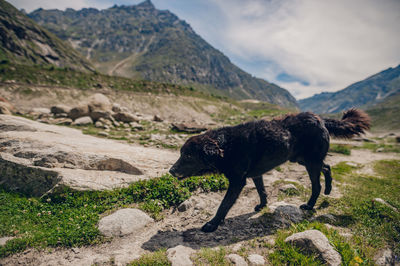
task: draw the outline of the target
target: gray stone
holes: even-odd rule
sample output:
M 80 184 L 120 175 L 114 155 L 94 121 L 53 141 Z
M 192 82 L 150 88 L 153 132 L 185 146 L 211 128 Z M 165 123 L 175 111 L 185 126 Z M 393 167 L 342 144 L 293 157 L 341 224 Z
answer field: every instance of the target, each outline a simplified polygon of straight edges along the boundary
M 106 120 L 111 120 L 112 118 L 112 113 L 110 111 L 98 110 L 92 110 L 94 111 L 90 111 L 89 115 L 94 121 L 98 121 L 101 118 L 108 119 Z
M 32 112 L 40 114 L 49 114 L 51 113 L 49 108 L 45 108 L 39 107 L 38 108 L 34 108 L 33 107 Z
M 4 102 L 0 102 L 0 114 L 11 115 L 11 112 L 8 107 Z
M 102 218 L 99 222 L 99 231 L 104 235 L 108 237 L 122 236 L 134 233 L 138 233 L 142 231 L 147 224 L 153 222 L 153 219 L 148 216 L 147 214 L 140 210 L 136 209 L 121 209 L 108 216 Z
M 61 125 L 71 125 L 73 123 L 72 119 L 68 118 L 57 118 L 51 121 L 52 124 Z
M 303 211 L 298 208 L 300 207 L 293 205 L 288 204 L 284 205 L 280 205 L 276 207 L 273 213 L 275 221 L 283 225 L 289 225 L 292 223 L 297 223 L 303 220 L 304 219 L 304 215 Z
M 390 249 L 386 249 L 378 252 L 374 257 L 375 264 L 381 266 L 390 266 L 395 265 L 395 258 L 393 253 Z
M 55 105 L 50 108 L 52 114 L 53 113 L 54 115 L 59 114 L 66 114 L 72 109 L 68 106 L 64 105 Z
M 226 256 L 226 259 L 231 263 L 235 265 L 242 266 L 247 266 L 248 264 L 242 257 L 236 254 L 230 254 Z
M 388 203 L 384 200 L 380 198 L 375 198 L 374 197 L 373 202 L 376 202 L 386 206 L 397 212 L 398 212 L 397 208 L 396 208 Z
M 122 122 L 126 122 L 128 123 L 133 122 L 137 122 L 140 120 L 137 117 L 130 113 L 126 112 L 119 112 L 112 115 L 115 120 Z
M 2 246 L 6 245 L 6 242 L 15 238 L 16 237 L 1 237 L 0 240 L 0 246 Z
M 92 124 L 93 124 L 93 120 L 89 116 L 85 116 L 83 117 L 78 118 L 72 123 L 73 125 L 82 126 Z
M 102 122 L 98 121 L 95 122 L 95 127 L 98 128 L 103 128 L 104 126 L 104 124 Z
M 328 214 L 323 214 L 313 218 L 312 221 L 316 220 L 317 221 L 330 224 L 334 224 L 336 221 L 336 219 L 334 215 L 327 213 Z
M 192 207 L 192 204 L 190 200 L 188 199 L 187 199 L 178 206 L 178 211 L 181 212 L 187 211 L 188 209 Z
M 80 105 L 82 106 L 75 107 L 71 109 L 68 113 L 68 117 L 74 120 L 80 117 L 88 116 L 89 114 L 89 109 L 88 105 Z
M 328 238 L 324 234 L 317 230 L 308 230 L 303 232 L 293 234 L 285 239 L 285 242 L 287 242 L 298 247 L 303 250 L 307 253 L 314 253 L 328 265 L 333 266 L 337 265 L 341 265 L 342 260 L 340 255 L 329 242 Z
M 109 133 L 102 131 L 98 133 L 98 135 L 104 137 L 108 137 L 109 135 Z
M 251 266 L 252 265 L 265 265 L 265 260 L 263 256 L 256 254 L 252 254 L 248 256 L 248 260 Z
M 167 253 L 167 257 L 170 262 L 171 262 L 172 266 L 188 266 L 193 265 L 192 261 L 191 261 L 190 257 L 194 252 L 195 251 L 191 248 L 180 245 L 176 246 L 176 247 L 168 249 L 166 253 Z
M 163 122 L 163 119 L 160 117 L 156 115 L 154 115 L 153 120 L 153 121 L 158 122 Z
M 92 112 L 96 110 L 99 111 L 111 111 L 112 107 L 112 105 L 108 97 L 103 94 L 99 93 L 93 94 L 95 95 L 90 96 L 88 105 L 89 107 L 90 112 Z

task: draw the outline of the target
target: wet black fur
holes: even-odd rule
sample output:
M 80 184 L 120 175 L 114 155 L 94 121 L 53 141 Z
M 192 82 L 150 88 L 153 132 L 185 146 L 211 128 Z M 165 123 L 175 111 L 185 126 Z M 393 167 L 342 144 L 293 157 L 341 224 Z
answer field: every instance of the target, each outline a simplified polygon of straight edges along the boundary
M 312 194 L 307 204 L 300 205 L 300 209 L 312 210 L 321 191 L 320 176 L 321 170 L 325 177 L 325 194 L 330 194 L 332 178 L 329 165 L 323 162 L 329 148 L 329 135 L 347 138 L 363 133 L 369 126 L 369 117 L 364 113 L 356 109 L 351 109 L 344 113 L 342 120 L 328 119 L 323 119 L 316 115 L 308 112 L 291 115 L 270 121 L 260 120 L 246 123 L 231 127 L 225 127 L 208 131 L 203 134 L 189 138 L 181 149 L 181 156 L 170 170 L 171 174 L 180 178 L 212 172 L 224 173 L 229 181 L 229 188 L 214 218 L 203 226 L 202 230 L 206 232 L 214 232 L 236 200 L 246 183 L 246 178 L 252 178 L 254 182 L 260 197 L 260 204 L 255 207 L 256 212 L 267 204 L 267 195 L 263 183 L 262 174 L 289 160 L 305 166 L 312 182 Z

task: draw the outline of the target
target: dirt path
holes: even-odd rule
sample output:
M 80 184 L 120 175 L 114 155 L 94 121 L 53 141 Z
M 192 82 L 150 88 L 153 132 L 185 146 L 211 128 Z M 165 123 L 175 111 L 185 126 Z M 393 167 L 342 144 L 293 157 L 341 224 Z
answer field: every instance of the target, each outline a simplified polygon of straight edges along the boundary
M 123 265 L 137 258 L 143 253 L 157 250 L 161 248 L 170 248 L 179 245 L 187 246 L 197 250 L 202 247 L 211 247 L 232 245 L 238 242 L 249 240 L 259 237 L 272 237 L 275 231 L 269 224 L 271 221 L 252 210 L 258 202 L 258 195 L 252 182 L 249 180 L 238 200 L 229 213 L 225 221 L 216 232 L 206 234 L 200 231 L 201 226 L 213 216 L 223 197 L 223 193 L 195 193 L 190 199 L 193 206 L 183 213 L 172 209 L 165 212 L 165 218 L 152 224 L 142 233 L 114 239 L 110 242 L 95 246 L 47 251 L 28 250 L 22 253 L 0 260 L 0 265 L 13 265 L 17 264 L 32 265 L 70 265 L 111 264 Z M 275 181 L 295 181 L 308 188 L 310 184 L 304 168 L 298 164 L 286 163 L 280 167 L 280 171 L 274 170 L 264 175 L 264 180 L 268 195 L 268 206 L 278 201 L 278 190 Z M 351 162 L 368 166 L 372 161 L 387 159 L 400 159 L 398 154 L 374 153 L 368 150 L 352 150 L 352 154 L 348 156 L 334 154 L 327 157 L 326 162 L 332 165 L 342 161 Z M 299 197 L 285 198 L 285 202 L 297 205 L 303 203 Z M 331 197 L 336 197 L 340 195 L 334 181 Z M 263 226 L 257 226 L 260 222 Z

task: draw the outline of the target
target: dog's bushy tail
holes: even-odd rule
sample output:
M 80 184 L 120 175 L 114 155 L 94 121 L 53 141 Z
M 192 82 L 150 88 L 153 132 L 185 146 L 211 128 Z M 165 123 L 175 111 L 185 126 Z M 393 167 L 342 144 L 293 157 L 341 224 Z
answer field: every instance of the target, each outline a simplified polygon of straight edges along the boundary
M 328 130 L 330 135 L 335 137 L 342 138 L 351 138 L 359 135 L 365 133 L 370 127 L 370 117 L 364 112 L 356 108 L 352 108 L 344 112 L 341 120 L 325 118 L 324 119 L 325 126 Z

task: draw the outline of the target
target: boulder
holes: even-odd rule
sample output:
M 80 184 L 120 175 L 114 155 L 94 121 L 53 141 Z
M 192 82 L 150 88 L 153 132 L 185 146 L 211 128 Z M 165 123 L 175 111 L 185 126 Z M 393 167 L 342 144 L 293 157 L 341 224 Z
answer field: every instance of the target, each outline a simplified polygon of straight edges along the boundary
M 89 99 L 88 104 L 90 112 L 97 111 L 111 111 L 112 107 L 112 105 L 108 97 L 103 94 L 99 93 L 97 93 L 89 97 Z
M 187 199 L 178 206 L 178 211 L 180 212 L 184 212 L 188 210 L 188 209 L 192 207 L 192 204 L 190 200 L 188 199 Z
M 81 130 L 53 125 L 44 124 L 17 116 L 1 115 L 0 120 L 0 184 L 8 190 L 39 197 L 47 193 L 60 193 L 65 186 L 75 190 L 107 190 L 122 187 L 126 187 L 133 182 L 160 176 L 166 172 L 178 157 L 178 153 L 174 151 L 146 148 L 138 145 L 122 143 L 106 139 L 83 134 Z
M 207 128 L 203 126 L 193 123 L 172 123 L 171 126 L 172 130 L 179 131 L 177 132 L 194 133 L 199 133 L 203 131 L 207 130 Z
M 68 106 L 64 105 L 60 104 L 61 105 L 56 105 L 51 107 L 50 109 L 51 113 L 55 114 L 53 115 L 62 114 L 66 114 L 72 109 Z
M 178 245 L 178 246 L 168 249 L 166 253 L 167 253 L 167 257 L 170 262 L 171 262 L 172 266 L 186 266 L 193 265 L 192 261 L 191 261 L 190 257 L 194 252 L 193 248 L 182 246 L 183 245 Z
M 51 112 L 49 108 L 37 107 L 33 108 L 32 108 L 31 112 L 39 114 L 39 115 L 44 114 L 50 114 Z
M 281 226 L 287 226 L 291 224 L 292 223 L 297 223 L 303 220 L 304 218 L 304 214 L 302 210 L 297 206 L 288 204 L 284 204 L 280 205 L 275 208 L 273 213 L 274 219 Z
M 163 119 L 156 115 L 154 115 L 153 120 L 153 121 L 158 122 L 163 122 Z
M 73 123 L 72 119 L 68 118 L 57 118 L 51 121 L 52 124 L 61 125 L 71 125 Z
M 117 211 L 112 214 L 102 218 L 99 222 L 98 228 L 100 232 L 104 235 L 108 237 L 122 236 L 134 233 L 138 233 L 142 231 L 147 224 L 153 222 L 153 219 L 148 216 L 147 214 L 140 210 L 136 209 L 127 208 L 125 209 L 121 209 Z
M 82 106 L 75 107 L 71 109 L 68 113 L 68 117 L 74 120 L 80 117 L 88 116 L 89 114 L 89 109 L 88 105 L 80 105 Z
M 387 266 L 396 265 L 395 262 L 395 257 L 392 251 L 393 250 L 387 249 L 383 250 L 380 250 L 374 257 L 375 265 L 383 266 Z
M 265 260 L 263 256 L 256 254 L 252 254 L 248 256 L 248 260 L 250 263 L 250 265 L 265 265 Z
M 115 120 L 126 123 L 134 122 L 138 122 L 140 120 L 137 117 L 130 113 L 126 112 L 119 112 L 112 115 Z
M 340 255 L 329 242 L 326 236 L 321 232 L 317 230 L 306 230 L 306 231 L 294 234 L 286 238 L 284 241 L 296 246 L 304 251 L 309 254 L 315 254 L 325 263 L 330 266 L 341 265 L 342 260 Z
M 0 102 L 0 114 L 10 115 L 12 114 L 8 107 L 8 105 L 3 102 Z
M 0 240 L 0 246 L 2 246 L 6 245 L 7 241 L 14 239 L 16 237 L 1 237 Z
M 82 126 L 92 124 L 93 124 L 93 121 L 90 116 L 85 116 L 83 117 L 78 118 L 72 123 L 73 125 Z
M 234 265 L 243 266 L 247 266 L 248 264 L 242 257 L 236 254 L 230 254 L 226 256 L 226 259 L 231 263 Z
M 89 115 L 93 120 L 93 121 L 97 121 L 101 118 L 109 120 L 112 120 L 112 113 L 110 111 L 96 110 L 92 110 Z

